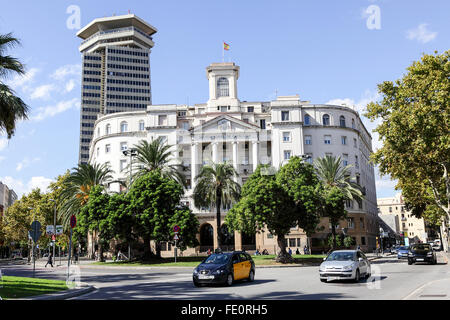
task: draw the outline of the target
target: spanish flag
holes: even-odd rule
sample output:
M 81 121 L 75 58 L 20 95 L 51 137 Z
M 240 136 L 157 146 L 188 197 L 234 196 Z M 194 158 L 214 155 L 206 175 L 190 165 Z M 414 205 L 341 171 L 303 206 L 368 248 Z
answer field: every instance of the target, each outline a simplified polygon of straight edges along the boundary
M 224 50 L 228 50 L 226 51 L 230 50 L 230 46 L 226 43 L 224 41 L 223 46 L 224 44 Z

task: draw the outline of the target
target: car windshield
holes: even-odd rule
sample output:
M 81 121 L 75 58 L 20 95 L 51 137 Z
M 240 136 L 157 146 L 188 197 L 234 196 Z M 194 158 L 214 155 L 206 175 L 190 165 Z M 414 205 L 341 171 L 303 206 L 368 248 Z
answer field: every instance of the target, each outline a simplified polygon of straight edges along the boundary
M 398 250 L 407 250 L 410 248 L 406 246 L 401 246 L 401 248 L 400 246 Z
M 431 250 L 431 246 L 428 244 L 417 244 L 412 247 L 413 250 L 420 250 L 429 251 Z
M 326 261 L 354 261 L 355 259 L 355 253 L 353 252 L 333 252 L 327 257 Z
M 209 264 L 224 264 L 228 262 L 230 257 L 230 255 L 220 254 L 212 254 L 202 263 Z

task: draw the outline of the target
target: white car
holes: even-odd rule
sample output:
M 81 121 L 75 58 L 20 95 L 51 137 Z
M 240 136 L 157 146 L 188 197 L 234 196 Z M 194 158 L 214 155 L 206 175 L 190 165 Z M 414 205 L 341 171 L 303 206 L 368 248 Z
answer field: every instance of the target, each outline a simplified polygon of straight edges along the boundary
M 319 267 L 320 280 L 324 282 L 336 280 L 353 280 L 358 283 L 362 277 L 369 278 L 371 274 L 371 268 L 370 263 L 362 251 L 358 250 L 336 250 L 331 253 L 325 258 L 323 263 Z

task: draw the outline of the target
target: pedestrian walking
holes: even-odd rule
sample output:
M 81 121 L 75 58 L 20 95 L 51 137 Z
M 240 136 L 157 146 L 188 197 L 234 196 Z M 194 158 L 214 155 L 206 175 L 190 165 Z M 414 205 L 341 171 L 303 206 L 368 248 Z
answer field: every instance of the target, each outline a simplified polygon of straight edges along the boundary
M 290 247 L 288 251 L 289 255 L 292 255 L 292 251 Z
M 52 259 L 53 257 L 51 252 L 48 256 L 48 259 L 46 264 L 45 266 L 46 268 L 49 263 L 53 269 L 53 259 Z

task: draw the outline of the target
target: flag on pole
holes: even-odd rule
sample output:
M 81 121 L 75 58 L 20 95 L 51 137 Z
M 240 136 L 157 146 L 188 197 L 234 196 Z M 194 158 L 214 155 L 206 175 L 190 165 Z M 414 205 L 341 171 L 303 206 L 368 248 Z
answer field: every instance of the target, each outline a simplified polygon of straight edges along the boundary
M 224 44 L 224 50 L 228 50 L 226 51 L 230 50 L 230 46 L 226 43 L 224 41 L 223 46 Z

